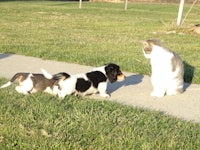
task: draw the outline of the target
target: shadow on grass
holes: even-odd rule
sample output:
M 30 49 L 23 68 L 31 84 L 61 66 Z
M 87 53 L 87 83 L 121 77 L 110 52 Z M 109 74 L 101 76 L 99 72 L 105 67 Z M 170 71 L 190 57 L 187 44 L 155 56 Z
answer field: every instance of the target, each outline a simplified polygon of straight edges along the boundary
M 185 68 L 184 77 L 184 83 L 185 81 L 184 86 L 184 91 L 189 87 L 192 82 L 194 74 L 195 68 L 186 62 L 184 60 L 184 70 Z
M 115 91 L 124 86 L 134 85 L 139 83 L 141 82 L 143 77 L 145 76 L 142 75 L 131 75 L 127 77 L 126 77 L 124 81 L 120 82 L 110 83 L 108 83 L 107 92 L 110 94 Z

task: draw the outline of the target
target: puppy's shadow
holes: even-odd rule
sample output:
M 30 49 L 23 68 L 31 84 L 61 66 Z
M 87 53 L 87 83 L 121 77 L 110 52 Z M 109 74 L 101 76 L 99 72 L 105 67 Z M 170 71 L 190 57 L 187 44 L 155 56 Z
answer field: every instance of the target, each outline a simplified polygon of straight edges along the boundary
M 131 75 L 127 77 L 123 80 L 125 81 L 112 83 L 109 82 L 107 88 L 107 92 L 111 94 L 113 92 L 124 86 L 128 86 L 137 84 L 141 82 L 143 77 L 145 76 L 141 75 Z
M 3 53 L 1 54 L 0 55 L 0 59 L 2 59 L 12 56 L 12 54 L 9 54 Z

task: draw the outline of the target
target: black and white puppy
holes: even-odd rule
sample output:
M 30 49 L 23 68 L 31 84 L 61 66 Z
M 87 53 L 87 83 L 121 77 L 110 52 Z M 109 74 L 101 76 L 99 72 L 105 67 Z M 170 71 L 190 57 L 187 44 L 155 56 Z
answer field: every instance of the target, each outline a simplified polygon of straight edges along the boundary
M 18 80 L 18 84 L 15 89 L 18 93 L 27 94 L 35 93 L 41 91 L 43 91 L 49 93 L 53 95 L 57 95 L 58 91 L 58 80 L 51 77 L 53 76 L 47 72 L 43 69 L 41 69 L 41 70 L 43 74 L 27 73 L 20 72 L 15 74 L 11 79 L 10 81 L 0 87 L 0 88 L 4 88 L 10 86 L 17 78 Z
M 98 92 L 103 97 L 110 97 L 110 95 L 106 93 L 107 87 L 107 82 L 110 81 L 111 83 L 124 80 L 125 76 L 124 75 L 121 71 L 119 66 L 115 64 L 111 63 L 108 64 L 97 68 L 96 68 L 91 71 L 84 74 L 71 75 L 64 73 L 59 73 L 55 75 L 54 74 L 54 78 L 59 80 L 58 83 L 60 90 L 57 95 L 61 98 L 63 98 L 67 95 L 73 94 L 78 95 L 84 96 L 87 95 L 95 94 Z

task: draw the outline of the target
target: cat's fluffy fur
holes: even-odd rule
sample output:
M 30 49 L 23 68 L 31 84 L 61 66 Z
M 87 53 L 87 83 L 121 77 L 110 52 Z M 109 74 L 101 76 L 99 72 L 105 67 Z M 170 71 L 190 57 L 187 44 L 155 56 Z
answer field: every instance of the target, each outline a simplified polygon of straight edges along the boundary
M 184 78 L 184 66 L 181 57 L 177 54 L 166 47 L 159 41 L 154 39 L 150 39 L 142 42 L 143 45 L 142 49 L 145 57 L 149 59 L 150 59 L 152 75 L 151 73 L 151 80 L 153 88 L 153 91 L 151 92 L 151 96 L 162 97 L 166 94 L 168 95 L 172 95 L 180 93 L 184 92 L 183 91 L 183 87 L 184 81 L 183 76 Z

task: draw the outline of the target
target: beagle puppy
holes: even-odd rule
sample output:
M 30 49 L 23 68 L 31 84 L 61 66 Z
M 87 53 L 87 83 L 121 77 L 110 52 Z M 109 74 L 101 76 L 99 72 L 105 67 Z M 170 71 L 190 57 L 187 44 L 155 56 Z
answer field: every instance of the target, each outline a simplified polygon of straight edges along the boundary
M 41 69 L 41 70 L 43 74 L 28 73 L 20 72 L 15 74 L 10 80 L 10 81 L 0 87 L 1 88 L 5 88 L 9 86 L 17 79 L 18 79 L 18 84 L 15 88 L 15 90 L 19 93 L 26 94 L 30 94 L 42 91 L 49 93 L 53 95 L 57 95 L 58 89 L 58 83 L 57 85 L 58 80 L 54 78 L 53 77 L 52 75 L 48 73 L 43 69 Z
M 110 97 L 110 95 L 106 93 L 107 87 L 107 82 L 110 81 L 111 83 L 124 80 L 125 76 L 124 75 L 121 71 L 119 66 L 113 63 L 110 63 L 103 66 L 96 68 L 95 68 L 91 71 L 83 74 L 71 75 L 68 74 L 63 72 L 53 75 L 53 78 L 59 80 L 58 82 L 59 88 L 58 95 L 60 98 L 64 98 L 66 95 L 70 95 L 73 94 L 82 96 L 94 94 L 98 93 L 103 97 Z

